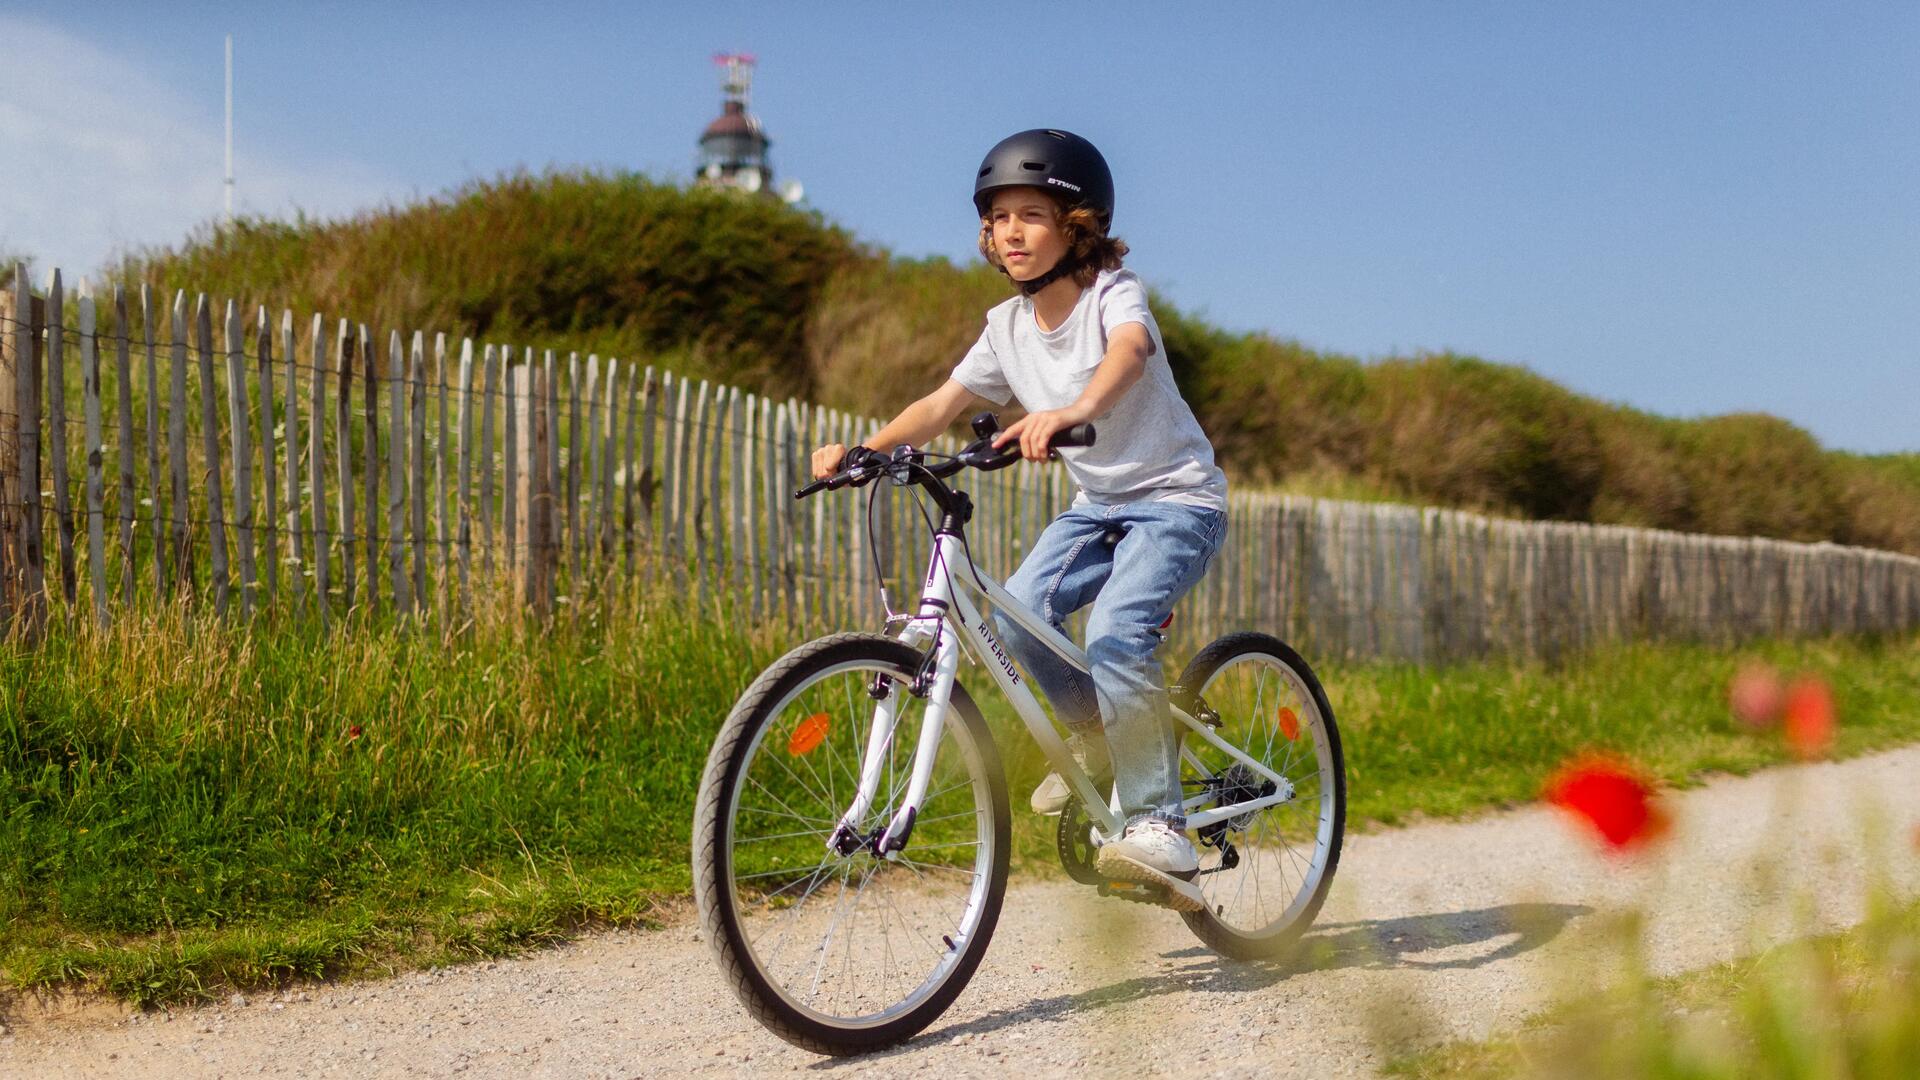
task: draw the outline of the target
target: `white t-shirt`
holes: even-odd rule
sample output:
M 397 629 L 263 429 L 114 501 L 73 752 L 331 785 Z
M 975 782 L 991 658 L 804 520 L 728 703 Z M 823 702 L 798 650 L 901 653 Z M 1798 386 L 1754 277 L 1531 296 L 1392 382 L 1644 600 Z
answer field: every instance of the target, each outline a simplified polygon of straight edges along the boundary
M 1215 464 L 1212 447 L 1174 383 L 1158 326 L 1149 308 L 1146 290 L 1132 271 L 1101 271 L 1092 287 L 1083 290 L 1071 314 L 1051 332 L 1038 327 L 1031 298 L 1018 295 L 989 310 L 981 337 L 953 371 L 951 377 L 979 396 L 1003 405 L 1015 397 L 1029 413 L 1062 408 L 1077 402 L 1105 355 L 1110 333 L 1129 322 L 1146 327 L 1153 346 L 1144 373 L 1106 414 L 1095 418 L 1096 446 L 1058 451 L 1081 490 L 1074 503 L 1106 504 L 1161 499 L 1226 510 L 1226 477 Z

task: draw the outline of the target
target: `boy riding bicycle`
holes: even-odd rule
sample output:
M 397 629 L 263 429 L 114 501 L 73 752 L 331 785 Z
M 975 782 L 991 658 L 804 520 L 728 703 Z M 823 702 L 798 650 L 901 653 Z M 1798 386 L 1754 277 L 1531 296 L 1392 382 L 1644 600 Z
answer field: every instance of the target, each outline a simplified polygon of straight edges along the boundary
M 1039 128 L 1009 136 L 990 150 L 975 177 L 974 205 L 980 216 L 979 250 L 1018 288 L 1018 295 L 988 311 L 982 335 L 942 386 L 912 404 L 852 451 L 855 455 L 931 441 L 970 408 L 1017 399 L 1028 414 L 994 438 L 996 447 L 1015 442 L 1027 460 L 1046 460 L 1052 435 L 1076 424 L 1099 421 L 1098 445 L 1058 450 L 1080 490 L 1070 507 L 1045 529 L 1006 586 L 1011 595 L 1055 625 L 1091 602 L 1085 643 L 1093 684 L 1009 618 L 995 616 L 1002 639 L 1052 704 L 1084 766 L 1098 777 L 1110 768 L 1127 829 L 1100 849 L 1096 868 L 1109 879 L 1159 885 L 1196 901 L 1197 853 L 1184 833 L 1178 750 L 1157 652 L 1163 626 L 1175 605 L 1202 577 L 1224 534 L 1227 486 L 1208 441 L 1174 383 L 1144 286 L 1121 267 L 1128 246 L 1110 234 L 1115 189 L 1106 161 L 1089 141 L 1068 132 Z M 1069 788 L 1052 773 L 1033 792 L 1032 807 L 1040 813 L 1060 813 Z M 850 451 L 833 443 L 812 453 L 812 474 L 823 479 L 837 472 Z

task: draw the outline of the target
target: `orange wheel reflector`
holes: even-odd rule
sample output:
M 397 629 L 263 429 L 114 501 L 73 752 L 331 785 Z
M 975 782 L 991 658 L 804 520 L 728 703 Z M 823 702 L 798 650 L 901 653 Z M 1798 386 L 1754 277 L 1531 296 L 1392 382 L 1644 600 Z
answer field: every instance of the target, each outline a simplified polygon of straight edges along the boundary
M 814 750 L 825 740 L 830 728 L 830 717 L 824 712 L 808 716 L 797 725 L 789 739 L 787 748 L 791 756 L 801 756 Z
M 1278 712 L 1278 720 L 1280 731 L 1288 741 L 1293 741 L 1298 739 L 1300 732 L 1300 724 L 1297 714 L 1289 707 L 1281 707 Z

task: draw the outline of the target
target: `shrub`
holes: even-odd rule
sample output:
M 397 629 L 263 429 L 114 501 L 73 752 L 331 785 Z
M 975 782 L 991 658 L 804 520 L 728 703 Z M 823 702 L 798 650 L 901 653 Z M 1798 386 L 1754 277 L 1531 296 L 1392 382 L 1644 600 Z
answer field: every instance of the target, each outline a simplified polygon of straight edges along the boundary
M 819 216 L 768 200 L 664 185 L 630 173 L 561 172 L 502 176 L 408 206 L 387 206 L 341 221 L 247 219 L 198 231 L 178 248 L 144 252 L 122 262 L 120 278 L 363 320 L 380 327 L 426 328 L 502 342 L 637 358 L 777 396 L 795 395 L 871 416 L 886 416 L 938 385 L 979 333 L 984 311 L 1010 295 L 1005 279 L 982 263 L 902 258 L 862 246 Z M 1920 554 L 1920 454 L 1862 456 L 1826 452 L 1802 429 L 1759 413 L 1677 421 L 1585 398 L 1524 369 L 1445 352 L 1364 363 L 1267 334 L 1226 332 L 1158 297 L 1154 303 L 1174 377 L 1236 482 L 1316 494 L 1389 498 L 1534 517 L 1861 544 Z

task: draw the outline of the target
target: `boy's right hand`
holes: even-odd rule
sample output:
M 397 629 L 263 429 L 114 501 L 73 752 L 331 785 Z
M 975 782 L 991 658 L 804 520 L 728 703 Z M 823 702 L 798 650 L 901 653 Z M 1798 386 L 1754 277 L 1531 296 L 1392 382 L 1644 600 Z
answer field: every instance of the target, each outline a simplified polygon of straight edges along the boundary
M 846 455 L 847 449 L 844 444 L 833 443 L 823 446 L 812 453 L 811 459 L 812 477 L 817 480 L 827 479 L 839 471 Z

